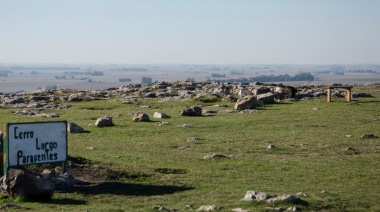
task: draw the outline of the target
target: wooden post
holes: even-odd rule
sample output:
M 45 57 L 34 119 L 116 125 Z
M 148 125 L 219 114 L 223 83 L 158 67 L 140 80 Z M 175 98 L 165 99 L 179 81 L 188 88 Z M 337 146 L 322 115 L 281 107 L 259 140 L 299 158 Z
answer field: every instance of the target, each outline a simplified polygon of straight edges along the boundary
M 331 89 L 329 86 L 327 89 L 327 102 L 331 102 Z
M 347 88 L 346 100 L 349 102 L 351 101 L 351 88 Z

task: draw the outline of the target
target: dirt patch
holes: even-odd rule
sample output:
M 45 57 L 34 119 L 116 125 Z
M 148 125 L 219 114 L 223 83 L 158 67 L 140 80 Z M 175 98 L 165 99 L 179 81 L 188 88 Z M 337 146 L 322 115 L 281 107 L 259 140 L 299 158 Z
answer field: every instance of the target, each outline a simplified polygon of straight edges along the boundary
M 112 165 L 92 161 L 85 158 L 79 157 L 74 157 L 68 156 L 67 165 L 67 170 L 73 174 L 74 178 L 84 182 L 84 184 L 88 183 L 89 184 L 106 182 L 113 181 L 143 181 L 143 179 L 147 179 L 151 176 L 146 174 L 140 173 L 134 173 L 123 170 L 117 170 L 111 169 Z M 43 164 L 41 165 L 34 165 L 26 167 L 27 170 L 38 175 L 43 172 L 44 169 L 53 170 L 56 166 L 60 166 L 62 164 Z

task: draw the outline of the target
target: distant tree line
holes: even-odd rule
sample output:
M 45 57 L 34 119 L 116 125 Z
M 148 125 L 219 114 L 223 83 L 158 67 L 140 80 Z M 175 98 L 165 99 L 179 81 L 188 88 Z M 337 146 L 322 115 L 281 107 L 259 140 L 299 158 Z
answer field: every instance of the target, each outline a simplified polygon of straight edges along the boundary
M 217 78 L 223 78 L 227 76 L 224 74 L 212 73 L 212 75 L 210 76 Z
M 90 71 L 82 72 L 72 71 L 70 72 L 66 71 L 65 70 L 64 75 L 82 75 L 97 76 L 102 76 L 105 74 L 101 71 Z
M 246 83 L 255 82 L 270 82 L 289 81 L 312 81 L 314 80 L 314 76 L 311 73 L 307 72 L 301 72 L 297 74 L 296 74 L 293 76 L 287 75 L 289 74 L 281 75 L 264 75 L 248 78 L 229 79 L 223 80 L 217 80 L 220 82 L 231 82 L 229 83 L 242 82 Z
M 231 71 L 230 74 L 233 75 L 242 75 L 245 73 L 242 71 Z
M 142 77 L 141 82 L 143 84 L 151 84 L 153 80 L 151 79 L 153 78 L 147 77 Z
M 119 78 L 118 81 L 121 82 L 131 82 L 131 78 Z
M 147 72 L 148 70 L 144 68 L 117 68 L 115 69 L 111 69 L 111 71 L 119 71 L 134 72 Z
M 8 75 L 9 74 L 14 73 L 12 71 L 8 70 L 0 70 L 0 77 L 7 77 Z
M 357 69 L 353 70 L 349 70 L 349 72 L 354 73 L 377 73 L 377 71 L 372 70 L 368 69 L 366 70 L 360 69 Z
M 10 66 L 9 69 L 14 70 L 78 70 L 81 68 L 77 67 L 65 67 L 67 66 L 58 67 L 52 66 L 54 67 L 46 67 L 40 66 L 42 67 L 36 66 L 38 67 L 19 66 Z
M 85 72 L 85 75 L 96 76 L 102 76 L 105 74 L 103 72 L 99 71 L 89 71 Z

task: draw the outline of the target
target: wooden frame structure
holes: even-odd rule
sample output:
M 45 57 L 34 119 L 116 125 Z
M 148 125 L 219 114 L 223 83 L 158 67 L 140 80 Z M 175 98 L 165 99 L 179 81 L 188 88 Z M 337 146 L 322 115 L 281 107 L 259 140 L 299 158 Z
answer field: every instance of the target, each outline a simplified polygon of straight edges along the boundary
M 352 86 L 328 86 L 327 89 L 327 102 L 331 102 L 331 90 L 337 88 L 345 89 L 347 90 L 346 97 L 346 101 L 349 102 L 351 101 L 351 89 L 354 87 Z

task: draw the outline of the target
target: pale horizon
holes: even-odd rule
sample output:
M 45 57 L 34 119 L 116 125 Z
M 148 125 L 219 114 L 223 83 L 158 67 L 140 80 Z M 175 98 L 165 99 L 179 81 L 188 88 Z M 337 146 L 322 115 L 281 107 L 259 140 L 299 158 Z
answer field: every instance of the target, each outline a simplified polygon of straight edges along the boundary
M 0 64 L 89 64 L 142 65 L 156 64 L 171 65 L 186 64 L 235 65 L 287 64 L 298 65 L 380 64 L 380 12 L 380 1 L 372 0 L 337 0 L 333 1 L 323 0 L 313 0 L 309 1 L 295 0 L 278 1 L 272 0 L 195 0 L 191 1 L 181 0 L 165 0 L 161 1 L 147 0 L 136 1 L 130 0 L 117 0 L 47 1 L 39 0 L 29 1 L 25 0 L 13 1 L 0 0 Z

